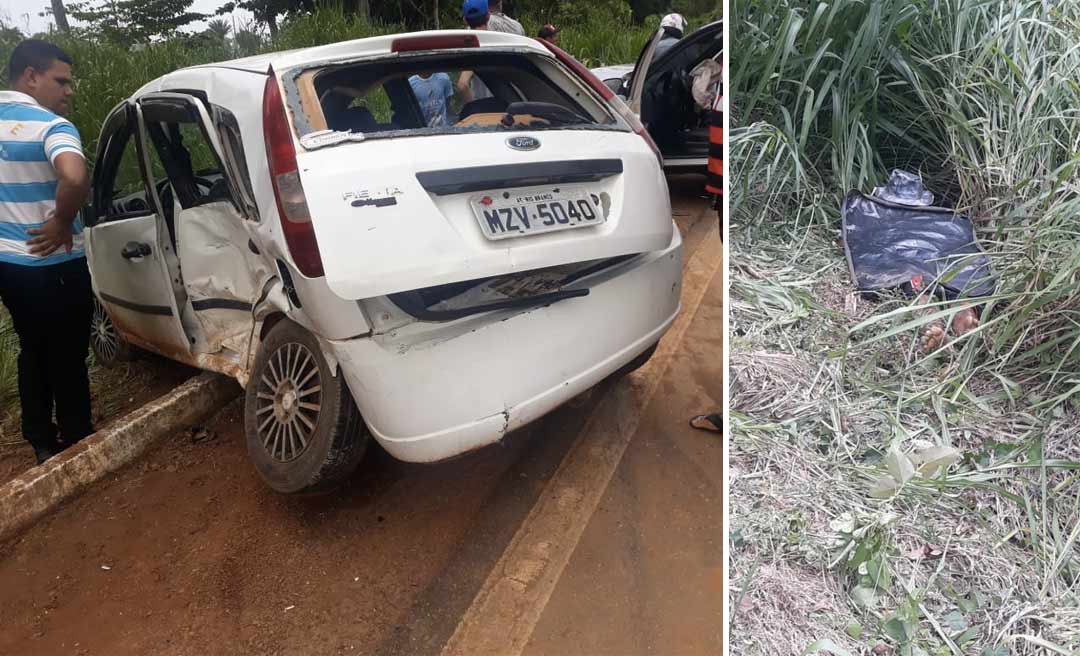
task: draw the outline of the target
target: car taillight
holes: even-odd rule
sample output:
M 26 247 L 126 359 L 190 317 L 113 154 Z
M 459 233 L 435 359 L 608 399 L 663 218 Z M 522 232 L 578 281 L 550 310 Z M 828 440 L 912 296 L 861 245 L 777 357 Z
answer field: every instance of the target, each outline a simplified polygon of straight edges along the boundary
M 452 49 L 470 47 L 479 47 L 478 37 L 474 34 L 452 34 L 450 35 L 433 35 L 399 38 L 392 41 L 391 46 L 391 52 L 395 53 L 445 49 Z
M 264 89 L 263 106 L 263 123 L 265 144 L 270 174 L 281 225 L 287 246 L 294 262 L 301 274 L 310 278 L 320 277 L 324 275 L 323 265 L 299 173 L 291 130 L 276 77 L 271 69 Z
M 619 97 L 587 68 L 573 57 L 557 46 L 545 40 L 538 40 L 550 50 L 556 57 L 560 61 L 608 102 L 616 111 L 630 126 L 636 134 L 642 137 L 653 152 L 662 166 L 663 158 L 659 149 L 640 120 Z

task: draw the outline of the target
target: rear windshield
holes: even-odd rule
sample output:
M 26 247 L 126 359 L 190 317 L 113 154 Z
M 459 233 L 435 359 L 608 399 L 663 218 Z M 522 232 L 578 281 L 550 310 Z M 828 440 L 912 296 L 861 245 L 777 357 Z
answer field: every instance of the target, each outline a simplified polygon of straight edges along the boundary
M 475 131 L 498 131 L 617 127 L 612 113 L 550 59 L 534 55 L 479 50 L 465 54 L 402 58 L 305 71 L 294 78 L 303 113 L 293 116 L 299 136 L 326 130 L 364 135 L 368 138 L 414 134 L 438 134 Z

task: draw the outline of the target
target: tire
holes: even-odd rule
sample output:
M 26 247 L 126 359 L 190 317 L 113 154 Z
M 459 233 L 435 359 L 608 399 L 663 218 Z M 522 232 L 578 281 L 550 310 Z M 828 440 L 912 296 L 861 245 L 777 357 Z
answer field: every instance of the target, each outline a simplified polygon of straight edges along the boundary
M 249 455 L 258 473 L 271 488 L 280 493 L 293 494 L 325 492 L 337 487 L 356 469 L 366 449 L 370 436 L 340 372 L 334 372 L 323 356 L 318 341 L 311 333 L 286 318 L 274 325 L 260 346 L 246 391 L 245 406 L 245 433 Z
M 104 307 L 95 296 L 93 300 L 93 310 L 91 322 L 90 345 L 96 362 L 106 368 L 115 368 L 121 363 L 133 360 L 136 355 L 136 348 L 123 339 L 120 335 Z
M 647 349 L 612 374 L 611 378 L 616 380 L 624 377 L 635 371 L 645 365 L 655 353 L 658 347 L 658 341 L 647 348 Z

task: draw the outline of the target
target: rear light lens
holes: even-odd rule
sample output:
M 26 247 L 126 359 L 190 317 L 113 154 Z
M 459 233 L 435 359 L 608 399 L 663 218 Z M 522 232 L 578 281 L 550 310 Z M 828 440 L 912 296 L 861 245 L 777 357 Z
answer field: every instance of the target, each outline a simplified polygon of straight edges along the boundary
M 474 34 L 454 34 L 450 35 L 419 36 L 395 39 L 391 44 L 391 52 L 395 53 L 431 50 L 479 47 L 478 37 Z
M 636 134 L 642 137 L 663 166 L 663 157 L 658 147 L 640 120 L 619 97 L 587 68 L 566 52 L 553 44 L 545 40 L 540 40 L 556 57 L 560 61 L 569 68 L 612 106 L 616 111 L 631 127 Z
M 281 226 L 291 256 L 300 273 L 309 279 L 324 276 L 323 265 L 298 169 L 294 144 L 276 76 L 271 68 L 264 88 L 263 107 L 264 136 L 269 168 Z

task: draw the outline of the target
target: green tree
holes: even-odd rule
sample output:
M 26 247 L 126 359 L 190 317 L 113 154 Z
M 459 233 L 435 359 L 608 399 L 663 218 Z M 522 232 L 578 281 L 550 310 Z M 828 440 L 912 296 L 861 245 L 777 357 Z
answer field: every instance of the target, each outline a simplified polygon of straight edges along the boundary
M 217 14 L 229 13 L 238 8 L 250 11 L 258 22 L 267 25 L 272 39 L 276 37 L 278 28 L 277 17 L 286 17 L 304 13 L 311 13 L 315 7 L 315 0 L 234 0 L 227 3 L 217 10 Z
M 6 63 L 9 61 L 11 53 L 14 49 L 25 37 L 19 29 L 8 25 L 0 18 L 0 82 L 6 87 L 8 83 L 7 76 L 8 75 Z
M 216 18 L 208 21 L 204 34 L 216 41 L 224 43 L 228 38 L 232 28 L 227 20 L 220 18 Z
M 233 38 L 238 56 L 247 56 L 256 54 L 263 48 L 263 38 L 253 24 L 247 24 L 242 26 L 234 32 Z
M 68 13 L 77 20 L 88 25 L 80 30 L 87 37 L 99 35 L 109 41 L 128 46 L 138 43 L 147 43 L 154 40 L 173 36 L 181 28 L 207 17 L 203 14 L 189 11 L 193 0 L 107 0 L 95 2 L 87 0 L 70 5 Z

